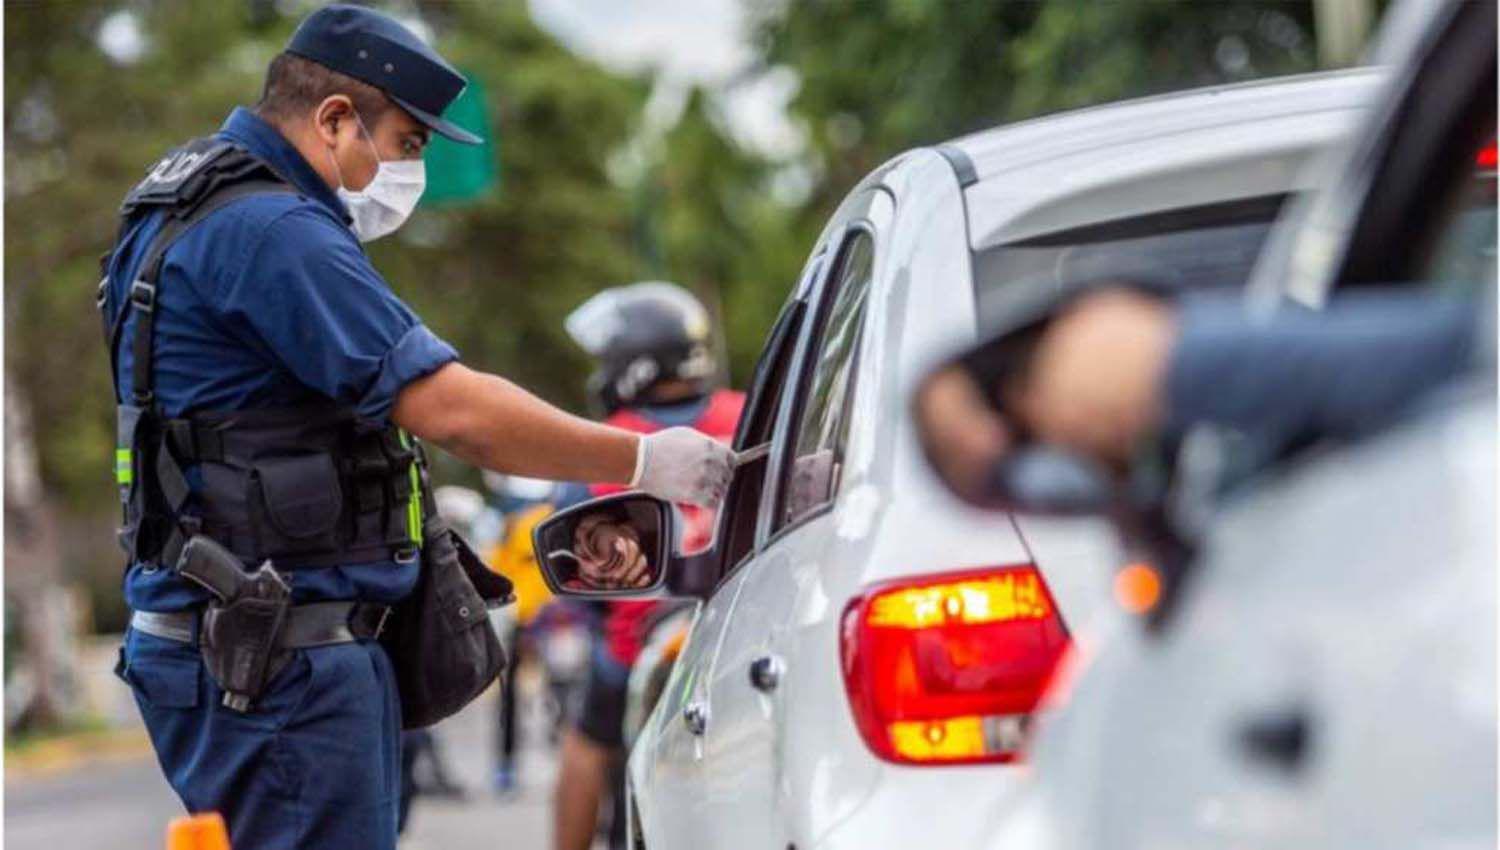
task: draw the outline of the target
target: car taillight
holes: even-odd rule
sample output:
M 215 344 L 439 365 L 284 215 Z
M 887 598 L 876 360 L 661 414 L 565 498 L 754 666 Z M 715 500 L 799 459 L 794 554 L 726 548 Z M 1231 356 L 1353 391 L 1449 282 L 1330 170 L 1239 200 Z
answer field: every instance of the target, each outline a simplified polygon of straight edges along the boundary
M 1497 166 L 1497 161 L 1500 161 L 1500 157 L 1497 157 L 1497 147 L 1496 143 L 1492 141 L 1482 147 L 1476 156 L 1476 164 L 1480 170 L 1496 170 Z
M 1070 638 L 1045 583 L 1034 566 L 1020 565 L 916 577 L 873 586 L 848 604 L 841 625 L 841 663 L 848 697 L 858 727 L 867 745 L 881 758 L 900 763 L 935 764 L 1014 761 L 1020 754 L 1030 716 Z

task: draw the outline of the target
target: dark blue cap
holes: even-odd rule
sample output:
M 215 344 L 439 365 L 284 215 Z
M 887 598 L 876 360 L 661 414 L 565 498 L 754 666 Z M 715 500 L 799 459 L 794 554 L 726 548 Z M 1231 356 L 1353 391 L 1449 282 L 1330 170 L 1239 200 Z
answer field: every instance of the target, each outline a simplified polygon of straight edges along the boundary
M 439 117 L 466 86 L 465 78 L 403 25 L 386 15 L 359 6 L 332 4 L 312 13 L 296 29 L 285 50 L 376 87 L 423 124 L 449 139 L 466 144 L 480 144 L 481 138 Z

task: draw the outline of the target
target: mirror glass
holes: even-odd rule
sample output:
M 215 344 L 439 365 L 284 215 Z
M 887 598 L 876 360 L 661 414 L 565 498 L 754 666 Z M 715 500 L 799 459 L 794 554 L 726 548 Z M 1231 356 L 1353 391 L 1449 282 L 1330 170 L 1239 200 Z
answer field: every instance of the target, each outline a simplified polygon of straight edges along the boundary
M 658 589 L 663 584 L 665 563 L 670 555 L 670 505 L 642 494 L 623 494 L 590 501 L 550 517 L 536 528 L 534 539 L 538 559 L 554 590 L 567 595 L 637 595 Z

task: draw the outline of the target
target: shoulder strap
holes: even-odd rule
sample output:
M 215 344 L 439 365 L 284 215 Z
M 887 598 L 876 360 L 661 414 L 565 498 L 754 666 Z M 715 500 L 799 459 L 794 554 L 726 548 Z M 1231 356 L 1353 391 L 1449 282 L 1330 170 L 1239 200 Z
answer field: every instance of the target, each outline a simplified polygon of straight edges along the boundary
M 110 356 L 112 380 L 116 380 L 116 395 L 123 401 L 117 382 L 118 350 L 126 319 L 131 312 L 138 315 L 133 349 L 132 402 L 141 408 L 154 403 L 154 379 L 151 361 L 157 284 L 165 253 L 180 235 L 215 211 L 248 195 L 295 191 L 268 163 L 227 141 L 213 138 L 195 140 L 169 153 L 130 191 L 121 207 L 122 223 L 133 217 L 162 209 L 164 218 L 161 228 L 147 247 L 123 303 L 114 314 L 112 322 L 108 320 L 108 279 L 101 280 L 97 301 L 106 321 L 106 343 Z
M 154 403 L 154 374 L 152 352 L 158 281 L 166 252 L 183 233 L 215 211 L 239 199 L 252 195 L 291 192 L 291 186 L 278 180 L 252 180 L 227 186 L 196 206 L 187 217 L 169 216 L 145 252 L 139 271 L 127 294 L 128 304 L 120 310 L 111 337 L 111 373 L 116 371 L 119 341 L 127 308 L 138 315 L 133 337 L 132 398 L 135 405 L 145 407 Z
M 170 151 L 148 169 L 147 175 L 128 192 L 119 210 L 123 219 L 146 207 L 181 207 L 185 201 L 203 197 L 211 191 L 216 181 L 227 177 L 231 182 L 247 164 L 252 168 L 262 162 L 229 141 L 214 137 L 205 137 L 190 141 Z

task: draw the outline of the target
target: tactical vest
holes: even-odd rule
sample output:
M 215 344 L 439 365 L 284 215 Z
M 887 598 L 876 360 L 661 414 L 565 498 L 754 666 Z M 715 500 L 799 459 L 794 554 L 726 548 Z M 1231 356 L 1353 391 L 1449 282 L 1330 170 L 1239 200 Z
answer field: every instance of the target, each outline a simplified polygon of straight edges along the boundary
M 270 165 L 227 141 L 205 137 L 175 149 L 159 161 L 123 201 L 121 234 L 153 212 L 163 215 L 161 228 L 146 248 L 124 304 L 111 308 L 106 253 L 97 296 L 117 399 L 116 477 L 124 511 L 118 540 L 132 560 L 174 566 L 187 540 L 196 534 L 207 535 L 250 564 L 267 559 L 300 568 L 390 560 L 414 561 L 422 540 L 422 521 L 433 508 L 421 447 L 400 429 L 361 418 L 352 407 L 332 403 L 166 417 L 155 396 L 152 344 L 164 255 L 179 236 L 220 208 L 249 195 L 296 192 Z M 134 315 L 132 383 L 129 400 L 119 390 L 117 360 L 123 330 L 129 315 Z M 191 490 L 186 471 L 197 466 L 201 486 Z

